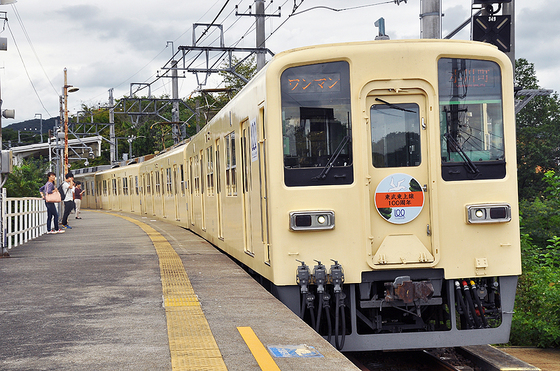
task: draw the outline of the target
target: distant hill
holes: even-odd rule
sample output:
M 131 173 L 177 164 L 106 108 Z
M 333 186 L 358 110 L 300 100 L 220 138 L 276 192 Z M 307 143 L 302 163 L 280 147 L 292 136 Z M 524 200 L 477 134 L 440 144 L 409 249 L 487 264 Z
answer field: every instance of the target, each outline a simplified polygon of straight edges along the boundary
M 3 129 L 11 129 L 17 131 L 19 130 L 24 131 L 29 131 L 40 132 L 40 119 L 31 119 L 33 120 L 28 120 L 16 123 L 3 127 Z M 47 119 L 43 119 L 42 126 L 42 133 L 48 133 L 49 130 L 52 130 L 55 125 L 56 121 L 59 117 L 54 117 Z

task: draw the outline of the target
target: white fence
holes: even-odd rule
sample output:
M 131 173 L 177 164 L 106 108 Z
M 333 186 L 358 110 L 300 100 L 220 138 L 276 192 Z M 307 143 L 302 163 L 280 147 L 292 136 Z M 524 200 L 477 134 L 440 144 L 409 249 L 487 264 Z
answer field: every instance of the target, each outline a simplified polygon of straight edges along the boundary
M 47 213 L 44 199 L 27 197 L 23 198 L 6 198 L 6 189 L 2 187 L 2 203 L 1 207 L 2 213 L 2 217 L 3 247 L 10 249 L 40 236 L 46 232 L 46 227 Z

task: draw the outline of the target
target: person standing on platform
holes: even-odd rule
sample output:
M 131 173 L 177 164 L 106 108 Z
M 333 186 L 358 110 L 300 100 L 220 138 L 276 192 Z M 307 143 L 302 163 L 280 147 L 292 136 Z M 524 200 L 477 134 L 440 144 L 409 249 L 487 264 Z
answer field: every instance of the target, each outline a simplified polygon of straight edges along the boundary
M 76 184 L 74 191 L 74 199 L 76 214 L 76 219 L 82 219 L 80 216 L 80 211 L 82 198 L 82 194 L 86 191 L 82 189 L 81 188 L 81 182 L 77 181 Z
M 64 205 L 64 212 L 62 220 L 62 225 L 68 229 L 72 229 L 72 227 L 68 225 L 68 217 L 71 211 L 73 210 L 74 206 L 73 195 L 74 197 L 74 178 L 72 173 L 68 173 L 65 177 L 66 181 L 62 185 L 62 189 L 63 191 L 61 197 L 63 197 Z
M 59 229 L 58 218 L 58 213 L 56 207 L 55 202 L 48 202 L 46 198 L 47 194 L 52 195 L 54 192 L 59 193 L 55 186 L 55 182 L 56 176 L 54 172 L 48 172 L 47 175 L 47 183 L 39 189 L 41 196 L 45 201 L 47 209 L 47 234 L 51 234 L 64 233 L 65 231 Z M 51 222 L 54 218 L 54 230 L 51 226 Z

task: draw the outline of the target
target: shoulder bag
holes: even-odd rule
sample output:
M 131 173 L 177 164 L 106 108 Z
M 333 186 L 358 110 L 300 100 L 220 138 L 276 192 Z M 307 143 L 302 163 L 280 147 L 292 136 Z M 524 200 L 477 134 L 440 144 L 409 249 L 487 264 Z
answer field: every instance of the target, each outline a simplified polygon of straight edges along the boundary
M 46 194 L 45 197 L 45 201 L 48 203 L 54 203 L 61 202 L 61 196 L 57 189 L 56 189 L 50 194 Z

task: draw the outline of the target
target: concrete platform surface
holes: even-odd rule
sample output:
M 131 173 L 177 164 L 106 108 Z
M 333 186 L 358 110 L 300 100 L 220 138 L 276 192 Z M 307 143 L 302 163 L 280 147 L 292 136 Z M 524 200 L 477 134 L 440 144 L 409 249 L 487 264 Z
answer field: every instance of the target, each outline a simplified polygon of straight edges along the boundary
M 171 370 L 172 366 L 158 257 L 151 240 L 139 226 L 110 213 L 96 212 L 85 210 L 81 220 L 70 219 L 73 229 L 57 235 L 46 235 L 10 251 L 11 258 L 0 259 L 0 370 Z M 238 327 L 250 327 L 264 346 L 296 346 L 303 344 L 313 347 L 322 357 L 273 358 L 280 370 L 357 370 L 355 366 L 259 285 L 225 255 L 197 236 L 182 228 L 159 221 L 123 214 L 149 225 L 164 236 L 180 257 L 228 370 L 260 370 L 258 363 L 240 334 Z

